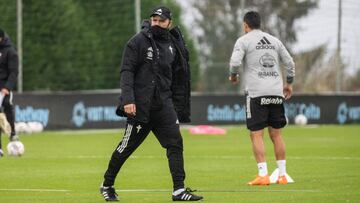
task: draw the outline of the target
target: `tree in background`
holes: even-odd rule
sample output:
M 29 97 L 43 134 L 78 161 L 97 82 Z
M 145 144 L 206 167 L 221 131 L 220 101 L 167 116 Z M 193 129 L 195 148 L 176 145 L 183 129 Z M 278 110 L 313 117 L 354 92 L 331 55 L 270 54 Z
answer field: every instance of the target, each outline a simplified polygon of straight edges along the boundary
M 291 45 L 297 40 L 295 23 L 297 19 L 305 16 L 313 9 L 317 7 L 318 0 L 291 0 L 287 1 L 271 0 L 244 0 L 242 5 L 242 0 L 229 0 L 217 1 L 209 0 L 197 1 L 193 0 L 190 5 L 200 13 L 200 17 L 196 19 L 196 25 L 200 26 L 203 32 L 198 38 L 201 61 L 204 67 L 204 73 L 203 80 L 207 81 L 200 91 L 207 91 L 212 92 L 216 91 L 225 92 L 238 91 L 227 81 L 228 71 L 228 62 L 235 42 L 238 37 L 242 35 L 242 18 L 246 11 L 251 10 L 256 10 L 261 14 L 263 23 L 262 24 L 263 30 L 268 32 L 274 35 L 284 42 L 285 46 L 291 51 Z
M 316 83 L 315 79 L 316 80 L 321 72 L 325 70 L 318 68 L 323 66 L 323 60 L 325 53 L 326 48 L 325 45 L 321 45 L 321 46 L 314 48 L 311 50 L 306 52 L 300 53 L 294 56 L 294 60 L 296 65 L 296 74 L 294 82 L 294 92 L 311 92 L 315 90 L 314 87 L 314 83 Z M 316 82 L 319 83 L 319 80 Z
M 12 0 L 1 0 L 0 3 L 0 27 L 4 29 L 10 36 L 13 43 L 14 44 L 16 45 L 16 19 L 16 1 Z
M 348 92 L 349 91 L 355 91 L 360 92 L 360 68 L 358 68 L 358 71 L 352 76 L 350 76 L 349 80 L 346 81 L 347 84 L 346 84 Z
M 134 0 L 109 0 L 105 1 L 91 0 L 65 0 L 59 1 L 37 0 L 25 0 L 23 4 L 23 86 L 24 91 L 39 90 L 75 90 L 98 89 L 110 89 L 119 88 L 120 68 L 123 47 L 131 36 L 135 34 Z M 16 43 L 16 1 L 10 0 L 0 0 L 0 24 L 12 37 Z M 197 56 L 192 42 L 187 38 L 191 56 L 192 73 L 193 85 L 198 79 L 198 67 Z M 160 1 L 150 0 L 142 0 L 142 17 L 147 18 L 151 10 Z M 173 9 L 175 21 L 179 22 L 180 11 L 178 6 L 173 2 L 168 2 L 166 5 Z

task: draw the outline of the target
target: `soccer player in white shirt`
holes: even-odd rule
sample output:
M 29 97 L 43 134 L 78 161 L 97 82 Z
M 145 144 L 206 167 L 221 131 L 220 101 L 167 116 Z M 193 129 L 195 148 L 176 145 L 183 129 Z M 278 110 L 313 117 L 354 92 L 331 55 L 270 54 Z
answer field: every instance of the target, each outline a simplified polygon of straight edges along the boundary
M 292 93 L 292 84 L 295 74 L 295 65 L 292 58 L 280 40 L 271 35 L 260 30 L 261 21 L 259 13 L 252 11 L 245 13 L 243 25 L 245 34 L 236 41 L 230 61 L 230 75 L 229 80 L 235 85 L 239 80 L 238 76 L 240 67 L 243 67 L 245 79 L 246 109 L 246 119 L 247 127 L 250 131 L 250 135 L 252 142 L 253 151 L 258 167 L 258 176 L 247 184 L 252 185 L 269 185 L 270 183 L 265 156 L 265 149 L 263 139 L 264 128 L 268 128 L 269 134 L 274 146 L 275 154 L 279 171 L 278 184 L 287 184 L 286 173 L 285 146 L 281 133 L 281 129 L 285 126 L 287 122 L 285 116 L 283 102 L 291 97 Z M 280 67 L 280 63 L 284 64 L 286 71 L 286 82 L 284 85 Z

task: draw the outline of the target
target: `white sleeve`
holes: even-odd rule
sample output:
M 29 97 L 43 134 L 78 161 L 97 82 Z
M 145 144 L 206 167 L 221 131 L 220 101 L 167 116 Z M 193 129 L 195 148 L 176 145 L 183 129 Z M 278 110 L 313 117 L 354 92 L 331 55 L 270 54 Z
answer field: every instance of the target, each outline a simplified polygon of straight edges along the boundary
M 286 78 L 288 83 L 292 83 L 295 76 L 295 64 L 292 57 L 291 56 L 283 44 L 279 41 L 279 54 L 281 62 L 285 65 L 286 73 Z
M 240 67 L 242 64 L 243 59 L 245 55 L 245 45 L 243 41 L 243 38 L 239 38 L 236 42 L 234 47 L 230 61 L 230 74 L 238 74 L 239 72 Z

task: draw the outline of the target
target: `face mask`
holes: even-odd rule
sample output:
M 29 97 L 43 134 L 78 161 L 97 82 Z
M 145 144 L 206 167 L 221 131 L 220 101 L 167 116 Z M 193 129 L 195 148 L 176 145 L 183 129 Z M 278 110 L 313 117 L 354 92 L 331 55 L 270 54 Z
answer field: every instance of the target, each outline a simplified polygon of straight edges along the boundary
M 169 32 L 167 28 L 163 28 L 157 25 L 153 26 L 150 29 L 155 38 L 166 38 L 168 36 Z

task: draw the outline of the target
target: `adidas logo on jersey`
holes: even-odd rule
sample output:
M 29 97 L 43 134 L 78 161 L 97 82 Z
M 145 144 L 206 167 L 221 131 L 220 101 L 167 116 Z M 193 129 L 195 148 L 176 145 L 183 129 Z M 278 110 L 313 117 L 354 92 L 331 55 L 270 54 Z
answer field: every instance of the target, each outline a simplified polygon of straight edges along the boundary
M 263 37 L 257 44 L 256 49 L 275 49 L 275 46 L 271 45 L 270 41 L 265 37 Z

